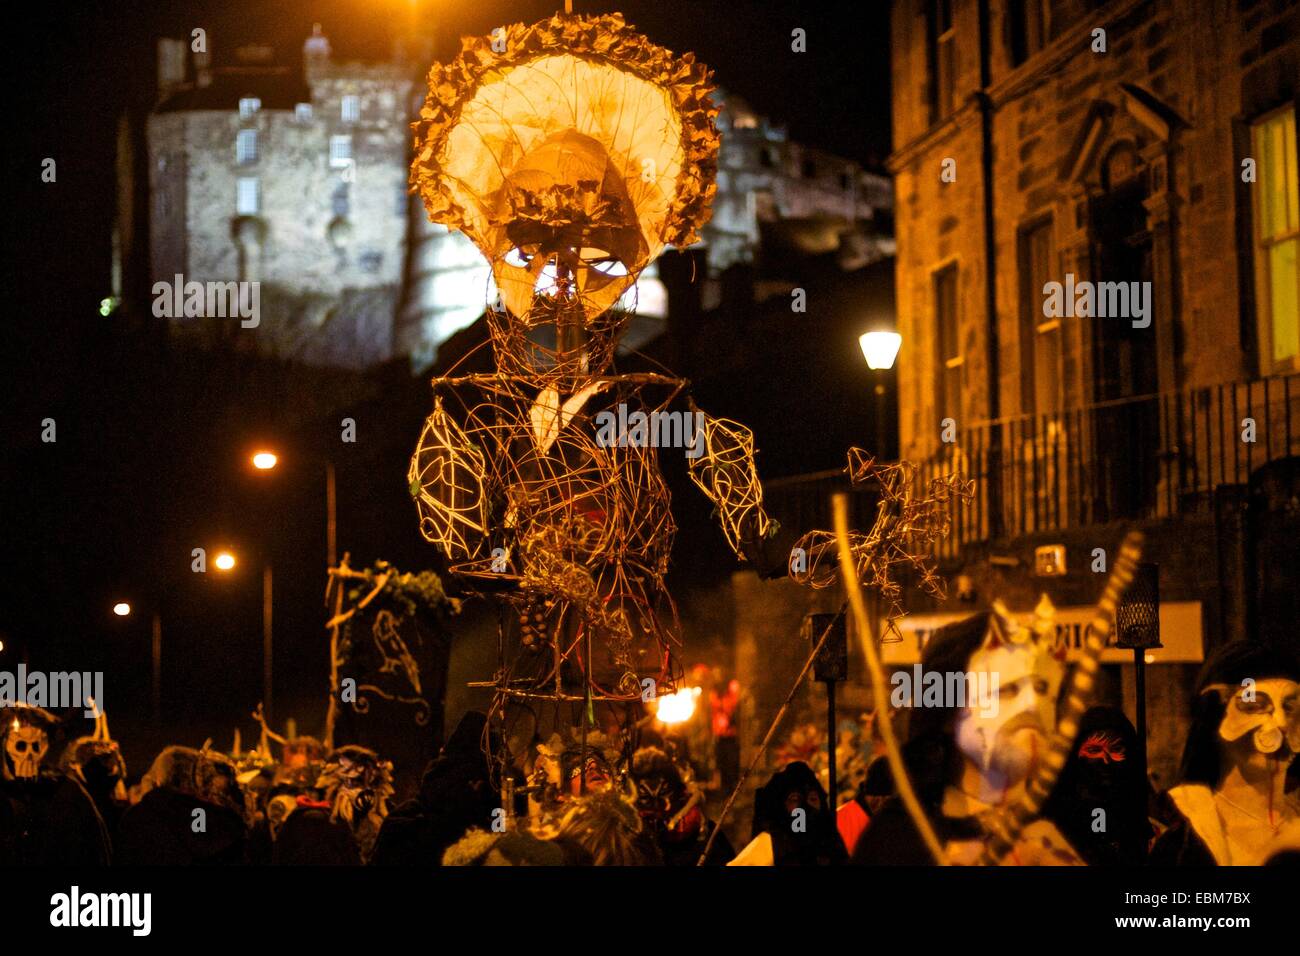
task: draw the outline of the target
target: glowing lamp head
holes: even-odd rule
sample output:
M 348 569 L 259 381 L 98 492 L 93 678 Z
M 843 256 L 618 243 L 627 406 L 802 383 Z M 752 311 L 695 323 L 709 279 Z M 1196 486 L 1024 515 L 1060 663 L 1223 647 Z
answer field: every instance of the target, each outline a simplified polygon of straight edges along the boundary
M 674 724 L 683 723 L 691 719 L 695 711 L 696 699 L 702 693 L 702 689 L 698 687 L 683 688 L 672 694 L 657 697 L 657 719 L 664 724 Z
M 131 605 L 126 602 L 118 602 L 113 607 L 113 613 L 118 616 L 128 616 L 131 612 Z
M 887 331 L 871 331 L 863 334 L 858 340 L 870 370 L 886 370 L 892 368 L 901 346 L 902 337 L 899 333 Z
M 217 569 L 223 571 L 228 571 L 234 568 L 236 563 L 235 557 L 230 552 L 221 552 L 214 558 L 214 564 Z
M 278 456 L 271 452 L 263 451 L 255 454 L 252 458 L 252 463 L 256 469 L 265 471 L 273 469 L 278 462 Z

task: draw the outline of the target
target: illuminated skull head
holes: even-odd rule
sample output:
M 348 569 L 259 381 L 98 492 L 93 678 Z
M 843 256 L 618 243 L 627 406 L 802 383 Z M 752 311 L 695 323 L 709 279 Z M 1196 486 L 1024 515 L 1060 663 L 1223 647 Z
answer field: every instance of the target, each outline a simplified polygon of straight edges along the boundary
M 956 740 L 959 750 L 973 763 L 991 786 L 1002 788 L 1022 782 L 1032 773 L 1039 758 L 1043 755 L 1056 723 L 1056 704 L 1064 674 L 1062 654 L 1054 649 L 1051 603 L 1043 599 L 1032 627 L 1021 627 L 1000 603 L 995 603 L 984 643 L 970 658 L 968 687 L 979 689 L 960 711 L 956 724 Z
M 41 764 L 49 750 L 49 740 L 44 721 L 24 710 L 17 711 L 8 721 L 4 741 L 5 766 L 6 776 L 12 779 L 27 780 L 35 779 L 39 774 Z

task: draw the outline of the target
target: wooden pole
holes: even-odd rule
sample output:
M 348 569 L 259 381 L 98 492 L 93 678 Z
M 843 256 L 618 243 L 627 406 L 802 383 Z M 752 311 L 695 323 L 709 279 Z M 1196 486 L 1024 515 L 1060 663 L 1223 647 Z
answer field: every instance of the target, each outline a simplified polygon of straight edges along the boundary
M 335 469 L 332 462 L 327 462 L 326 475 L 327 531 L 327 568 L 334 568 L 336 564 L 336 539 L 337 535 L 336 520 L 336 482 Z
M 152 646 L 152 683 L 151 688 L 152 714 L 155 721 L 161 718 L 161 655 L 162 637 L 160 612 L 155 611 L 152 616 L 151 626 Z

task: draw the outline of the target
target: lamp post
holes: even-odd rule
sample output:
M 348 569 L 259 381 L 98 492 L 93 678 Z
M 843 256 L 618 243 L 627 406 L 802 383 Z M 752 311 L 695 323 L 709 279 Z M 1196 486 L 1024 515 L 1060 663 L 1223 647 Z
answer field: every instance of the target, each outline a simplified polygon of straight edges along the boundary
M 337 553 L 336 548 L 336 488 L 335 469 L 331 460 L 326 462 L 326 504 L 327 568 L 333 568 L 336 564 Z M 268 472 L 276 468 L 280 458 L 274 451 L 260 450 L 252 455 L 251 462 L 254 468 L 259 471 Z
M 160 719 L 161 713 L 161 658 L 162 640 L 161 617 L 159 610 L 154 610 L 151 615 L 151 711 L 154 721 Z M 129 617 L 134 609 L 129 602 L 119 600 L 112 608 L 113 614 L 119 617 Z
M 877 373 L 874 389 L 876 412 L 876 442 L 878 455 L 883 449 L 886 424 L 885 407 L 886 386 L 885 381 L 885 373 L 894 366 L 902 341 L 901 335 L 895 331 L 881 330 L 872 330 L 859 336 L 859 343 L 869 368 Z
M 262 615 L 263 647 L 264 660 L 263 665 L 263 711 L 269 724 L 272 720 L 273 708 L 272 694 L 273 678 L 273 584 L 272 567 L 268 557 L 263 566 L 262 585 L 263 598 Z M 234 569 L 237 563 L 235 556 L 229 551 L 222 551 L 214 558 L 214 565 L 219 571 L 228 572 Z

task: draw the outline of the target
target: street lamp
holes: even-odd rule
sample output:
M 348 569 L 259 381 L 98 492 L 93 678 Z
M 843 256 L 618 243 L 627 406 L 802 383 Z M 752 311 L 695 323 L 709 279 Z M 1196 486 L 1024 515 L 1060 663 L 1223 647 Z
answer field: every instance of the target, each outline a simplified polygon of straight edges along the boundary
M 254 467 L 259 470 L 269 470 L 274 468 L 278 462 L 278 456 L 272 452 L 262 451 L 253 455 L 251 460 Z
M 223 551 L 218 553 L 214 560 L 214 566 L 221 571 L 228 571 L 233 569 L 236 564 L 236 559 L 230 552 Z
M 113 613 L 118 616 L 122 617 L 129 616 L 132 609 L 130 604 L 126 602 L 118 602 L 113 607 Z
M 871 331 L 859 336 L 859 343 L 869 368 L 873 370 L 887 370 L 892 369 L 901 346 L 902 338 L 899 333 L 890 331 Z
M 898 332 L 883 330 L 874 330 L 862 334 L 859 338 L 860 346 L 869 368 L 875 373 L 876 382 L 874 389 L 876 412 L 876 434 L 877 454 L 883 450 L 886 427 L 885 416 L 886 374 L 894 365 L 901 346 L 902 338 Z

